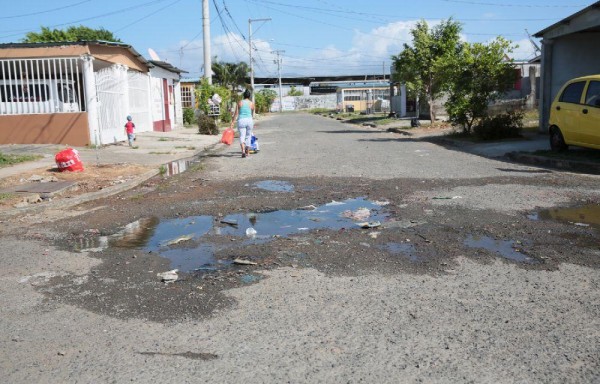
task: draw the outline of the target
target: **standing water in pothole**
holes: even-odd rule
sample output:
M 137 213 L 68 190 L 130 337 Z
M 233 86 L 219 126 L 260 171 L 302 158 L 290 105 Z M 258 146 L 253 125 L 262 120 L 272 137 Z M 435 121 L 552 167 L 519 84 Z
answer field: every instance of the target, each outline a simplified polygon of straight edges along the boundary
M 358 198 L 337 202 L 333 202 L 316 207 L 306 207 L 294 210 L 283 210 L 261 213 L 235 214 L 216 220 L 211 216 L 197 216 L 159 221 L 156 219 L 128 226 L 138 229 L 134 231 L 124 231 L 112 236 L 107 243 L 108 247 L 136 248 L 155 252 L 171 261 L 172 268 L 177 268 L 184 272 L 196 270 L 207 271 L 225 268 L 231 265 L 231 260 L 218 260 L 213 256 L 217 250 L 216 245 L 210 243 L 207 236 L 225 236 L 234 237 L 236 241 L 232 241 L 220 246 L 219 250 L 237 248 L 270 241 L 275 237 L 284 237 L 317 229 L 339 230 L 343 228 L 360 231 L 359 222 L 382 223 L 389 215 L 383 212 L 380 205 L 363 198 Z
M 416 250 L 414 245 L 410 243 L 405 243 L 389 242 L 379 247 L 379 248 L 393 255 L 398 255 L 402 256 L 406 258 L 412 262 L 418 262 L 422 261 L 420 257 L 416 254 Z
M 271 180 L 264 180 L 266 181 L 261 181 L 254 184 L 257 188 L 269 191 L 276 192 L 294 192 L 294 186 L 287 181 Z
M 563 208 L 549 209 L 541 211 L 538 214 L 539 219 L 546 220 L 554 220 L 577 226 L 586 227 L 592 227 L 600 230 L 600 205 L 595 204 L 585 205 L 585 206 L 569 208 Z
M 513 261 L 525 263 L 536 263 L 540 261 L 528 256 L 520 251 L 520 248 L 516 242 L 507 240 L 497 240 L 487 236 L 477 236 L 469 235 L 464 242 L 465 245 L 470 248 L 479 248 L 487 250 L 502 257 Z

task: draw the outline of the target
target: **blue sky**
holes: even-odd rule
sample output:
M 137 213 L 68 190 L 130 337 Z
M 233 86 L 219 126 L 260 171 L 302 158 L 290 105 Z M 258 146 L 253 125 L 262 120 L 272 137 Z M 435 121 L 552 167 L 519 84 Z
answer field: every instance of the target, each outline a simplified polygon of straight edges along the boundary
M 410 30 L 418 20 L 425 19 L 432 25 L 450 16 L 463 24 L 463 39 L 470 42 L 484 42 L 501 35 L 519 46 L 512 55 L 516 59 L 531 59 L 534 55 L 533 45 L 528 40 L 526 29 L 532 34 L 595 2 L 587 0 L 421 0 L 417 1 L 385 0 L 209 0 L 211 25 L 211 53 L 221 61 L 233 62 L 248 61 L 248 19 L 272 18 L 269 22 L 252 22 L 256 76 L 278 76 L 273 51 L 282 49 L 282 75 L 287 76 L 351 75 L 389 74 L 390 56 L 401 51 L 404 43 L 410 42 Z M 39 31 L 41 25 L 61 29 L 73 25 L 83 25 L 94 28 L 104 27 L 125 42 L 149 59 L 148 48 L 154 49 L 161 59 L 190 72 L 186 77 L 200 77 L 203 72 L 202 0 L 28 0 L 24 1 L 0 0 L 0 43 L 20 42 L 28 31 Z

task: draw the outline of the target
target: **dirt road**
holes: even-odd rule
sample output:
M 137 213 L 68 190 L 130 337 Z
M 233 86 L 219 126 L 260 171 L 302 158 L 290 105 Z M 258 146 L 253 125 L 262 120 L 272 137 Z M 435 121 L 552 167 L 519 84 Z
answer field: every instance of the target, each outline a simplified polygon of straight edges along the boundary
M 262 151 L 243 160 L 236 145 L 205 154 L 184 173 L 166 178 L 155 178 L 126 193 L 63 211 L 60 219 L 27 226 L 43 216 L 3 222 L 0 247 L 1 313 L 0 376 L 3 382 L 248 382 L 371 382 L 503 382 L 587 383 L 600 381 L 600 274 L 599 177 L 550 171 L 467 154 L 426 137 L 406 136 L 347 125 L 332 119 L 300 114 L 286 114 L 261 120 L 256 130 Z M 175 282 L 164 282 L 161 273 L 178 268 Z

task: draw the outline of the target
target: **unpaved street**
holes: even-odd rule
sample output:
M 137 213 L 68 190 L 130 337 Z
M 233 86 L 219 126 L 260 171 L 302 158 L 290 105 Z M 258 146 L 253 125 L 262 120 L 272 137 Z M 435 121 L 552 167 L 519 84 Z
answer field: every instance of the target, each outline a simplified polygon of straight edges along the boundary
M 175 176 L 154 178 L 129 191 L 63 211 L 55 210 L 1 222 L 0 265 L 0 379 L 8 383 L 189 382 L 396 383 L 400 382 L 481 383 L 588 383 L 600 381 L 600 177 L 553 171 L 472 155 L 428 137 L 390 133 L 305 114 L 285 114 L 260 118 L 256 131 L 262 151 L 245 160 L 239 156 L 237 146 L 219 147 L 187 165 L 188 171 Z M 165 283 L 158 274 L 177 268 L 177 281 Z

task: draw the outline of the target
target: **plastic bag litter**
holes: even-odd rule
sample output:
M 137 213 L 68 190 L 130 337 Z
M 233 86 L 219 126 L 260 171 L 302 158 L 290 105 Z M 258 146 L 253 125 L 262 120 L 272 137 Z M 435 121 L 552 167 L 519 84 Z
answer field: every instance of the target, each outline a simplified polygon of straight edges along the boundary
M 173 270 L 160 273 L 157 273 L 157 276 L 160 277 L 162 282 L 169 283 L 174 282 L 178 280 L 178 268 Z

